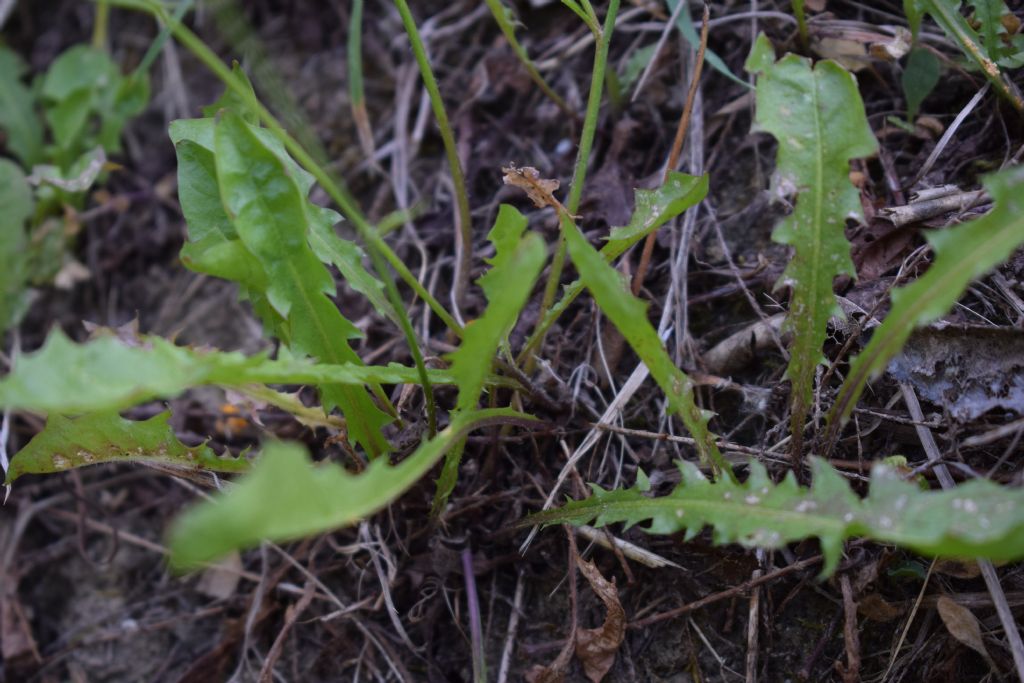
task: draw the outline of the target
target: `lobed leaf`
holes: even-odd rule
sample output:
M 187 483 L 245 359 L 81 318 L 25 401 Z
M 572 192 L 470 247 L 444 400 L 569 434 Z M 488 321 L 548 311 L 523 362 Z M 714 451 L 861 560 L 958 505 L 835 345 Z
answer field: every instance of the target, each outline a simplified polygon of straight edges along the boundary
M 925 274 L 911 284 L 892 291 L 892 309 L 881 325 L 875 330 L 868 346 L 854 360 L 829 416 L 830 441 L 849 417 L 868 381 L 878 376 L 899 352 L 914 329 L 935 321 L 948 312 L 972 281 L 983 275 L 1008 258 L 1024 241 L 1024 167 L 1015 167 L 987 177 L 982 181 L 995 203 L 993 209 L 985 215 L 958 226 L 931 232 L 926 236 L 934 251 L 934 261 Z
M 385 507 L 425 475 L 449 449 L 462 440 L 466 433 L 487 424 L 528 421 L 533 419 L 508 409 L 495 409 L 460 414 L 433 438 L 423 443 L 407 458 L 393 467 L 383 457 L 372 461 L 363 473 L 354 476 L 336 464 L 314 465 L 301 445 L 274 443 L 268 444 L 248 475 L 226 492 L 189 510 L 176 520 L 170 532 L 171 565 L 181 570 L 194 568 L 233 551 L 253 546 L 263 540 L 280 541 L 294 539 L 351 524 Z
M 222 459 L 205 445 L 190 447 L 178 440 L 168 422 L 170 412 L 166 411 L 141 422 L 126 420 L 114 412 L 101 412 L 72 417 L 54 414 L 48 418 L 45 428 L 17 453 L 11 461 L 4 484 L 10 484 L 24 474 L 54 473 L 73 468 L 109 462 L 150 463 L 185 469 L 234 473 L 246 471 L 249 465 L 245 458 Z
M 419 382 L 419 376 L 414 369 L 397 365 L 370 367 L 359 364 L 317 364 L 301 360 L 274 361 L 262 356 L 249 357 L 237 352 L 201 351 L 177 346 L 161 337 L 142 337 L 140 346 L 131 346 L 111 336 L 104 336 L 83 344 L 75 344 L 59 328 L 51 333 L 42 348 L 36 352 L 20 356 L 12 371 L 0 381 L 0 407 L 51 413 L 85 413 L 124 409 L 155 398 L 172 397 L 192 387 L 210 384 L 231 387 L 241 387 L 252 383 L 361 385 L 375 383 L 394 384 Z M 430 376 L 432 383 L 454 384 L 451 372 L 432 369 Z
M 878 146 L 869 126 L 854 77 L 836 63 L 826 60 L 812 67 L 809 60 L 790 54 L 775 62 L 772 44 L 761 34 L 746 65 L 749 71 L 759 74 L 756 90 L 756 126 L 771 133 L 778 141 L 777 166 L 773 185 L 798 195 L 793 213 L 776 228 L 772 239 L 795 249 L 781 282 L 793 287 L 788 312 L 783 330 L 794 337 L 786 376 L 792 381 L 791 420 L 795 456 L 799 456 L 804 424 L 811 403 L 816 367 L 824 361 L 822 350 L 828 322 L 833 315 L 842 315 L 833 294 L 833 279 L 840 274 L 855 275 L 844 228 L 847 218 L 862 219 L 858 192 L 849 179 L 849 159 L 869 156 Z
M 948 491 L 923 491 L 914 484 L 902 480 L 896 470 L 879 463 L 872 469 L 869 496 L 861 501 L 845 481 L 825 460 L 811 457 L 812 487 L 799 487 L 791 471 L 779 484 L 772 482 L 761 463 L 752 461 L 749 478 L 741 484 L 725 479 L 710 483 L 692 463 L 678 462 L 683 481 L 667 496 L 647 498 L 648 484 L 643 476 L 633 488 L 607 491 L 592 484 L 593 496 L 526 517 L 520 525 L 567 523 L 577 525 L 592 523 L 600 526 L 623 521 L 629 527 L 649 520 L 648 532 L 660 535 L 686 531 L 686 541 L 693 538 L 706 526 L 712 526 L 714 543 L 737 543 L 749 547 L 777 548 L 810 537 L 818 537 L 825 557 L 823 576 L 835 572 L 844 540 L 857 535 L 910 548 L 926 555 L 986 558 L 1009 561 L 1024 558 L 1024 490 L 999 486 L 988 480 L 973 480 Z
M 182 259 L 191 268 L 238 282 L 269 331 L 297 353 L 312 356 L 326 363 L 360 363 L 346 340 L 362 335 L 326 296 L 336 293 L 332 276 L 323 263 L 333 263 L 353 288 L 362 293 L 384 314 L 394 319 L 395 313 L 383 294 L 383 285 L 363 267 L 361 249 L 336 235 L 332 226 L 340 219 L 335 212 L 313 205 L 306 197 L 315 181 L 293 161 L 273 134 L 249 124 L 232 110 L 222 110 L 219 120 L 202 119 L 173 122 L 170 132 L 178 153 L 180 198 L 190 229 L 190 240 L 182 250 Z M 360 388 L 351 386 L 322 386 L 323 399 L 328 410 L 337 404 L 348 419 L 354 440 L 374 455 L 388 449 L 379 429 L 390 420 Z M 370 387 L 387 404 L 378 386 Z
M 488 305 L 481 317 L 466 324 L 460 347 L 451 354 L 451 373 L 459 389 L 456 407 L 457 415 L 475 410 L 496 350 L 503 344 L 527 301 L 546 258 L 546 247 L 541 237 L 534 233 L 523 235 L 528 221 L 519 211 L 508 205 L 501 205 L 495 224 L 488 236 L 496 251 L 495 257 L 489 260 L 491 267 L 478 281 L 488 299 Z M 434 514 L 439 512 L 455 487 L 464 444 L 460 442 L 449 452 L 439 480 L 433 506 Z
M 216 124 L 214 131 L 214 159 L 224 207 L 242 242 L 264 269 L 268 277 L 267 300 L 284 321 L 292 351 L 314 357 L 325 363 L 362 363 L 346 340 L 362 335 L 341 313 L 328 296 L 335 293 L 334 279 L 314 253 L 307 240 L 306 227 L 310 223 L 309 208 L 303 188 L 276 152 L 237 114 L 227 110 Z M 340 407 L 348 423 L 352 439 L 374 455 L 386 452 L 389 445 L 379 430 L 392 419 L 379 409 L 364 389 L 347 385 L 325 385 L 320 388 L 326 408 Z

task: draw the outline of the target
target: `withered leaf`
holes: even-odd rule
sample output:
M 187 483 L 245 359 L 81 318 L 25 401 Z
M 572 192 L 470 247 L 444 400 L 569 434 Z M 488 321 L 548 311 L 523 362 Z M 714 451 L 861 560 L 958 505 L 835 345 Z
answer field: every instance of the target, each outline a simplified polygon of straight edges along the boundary
M 562 208 L 560 203 L 552 194 L 559 188 L 560 184 L 558 180 L 541 178 L 540 173 L 536 168 L 528 166 L 524 167 L 516 167 L 514 163 L 502 168 L 504 175 L 503 179 L 504 183 L 524 190 L 538 208 L 549 206 L 557 210 Z
M 608 611 L 605 621 L 600 628 L 578 630 L 576 638 L 576 654 L 583 665 L 585 674 L 592 683 L 600 683 L 612 666 L 617 652 L 623 641 L 626 621 L 625 613 L 618 598 L 616 584 L 605 579 L 593 563 L 580 559 L 578 563 L 579 570 L 587 579 L 594 591 L 604 603 Z
M 959 604 L 947 596 L 940 596 L 937 603 L 938 612 L 947 629 L 953 637 L 963 644 L 974 650 L 988 662 L 991 660 L 983 641 L 980 626 L 976 616 L 967 608 Z

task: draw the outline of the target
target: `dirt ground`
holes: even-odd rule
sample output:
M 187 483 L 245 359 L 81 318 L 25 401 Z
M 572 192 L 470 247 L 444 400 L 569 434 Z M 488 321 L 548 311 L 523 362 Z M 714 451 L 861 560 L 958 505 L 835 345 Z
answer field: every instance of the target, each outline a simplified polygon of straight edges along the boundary
M 638 363 L 629 350 L 619 354 L 591 302 L 582 297 L 550 333 L 535 380 L 554 400 L 528 407 L 548 425 L 534 434 L 483 432 L 471 438 L 456 490 L 440 520 L 431 520 L 432 476 L 363 525 L 304 541 L 249 551 L 221 570 L 178 577 L 167 571 L 163 541 L 167 524 L 202 492 L 195 484 L 158 470 L 109 465 L 18 481 L 0 514 L 1 680 L 13 682 L 390 681 L 472 681 L 465 559 L 469 560 L 480 602 L 490 679 L 523 680 L 533 667 L 552 664 L 573 629 L 597 627 L 606 607 L 570 566 L 570 539 L 560 527 L 543 530 L 524 553 L 518 519 L 540 508 L 569 452 L 582 442 Z M 579 552 L 616 583 L 629 626 L 606 681 L 1012 681 L 1013 662 L 991 599 L 973 564 L 932 562 L 899 549 L 866 543 L 849 543 L 835 578 L 821 582 L 816 541 L 766 553 L 713 544 L 707 530 L 690 542 L 614 527 L 610 532 L 671 562 L 652 569 L 574 533 Z M 782 475 L 788 468 L 786 362 L 774 345 L 707 363 L 721 342 L 747 326 L 785 310 L 785 292 L 773 288 L 788 255 L 769 235 L 786 208 L 768 192 L 775 150 L 770 135 L 751 133 L 752 103 L 745 87 L 705 67 L 681 170 L 710 173 L 711 194 L 702 206 L 660 232 L 645 290 L 654 322 L 669 308 L 670 350 L 681 367 L 711 379 L 700 390 L 701 403 L 718 414 L 711 427 Z M 389 2 L 368 2 L 363 35 L 367 105 L 378 156 L 369 162 L 360 147 L 345 84 L 349 4 L 292 0 L 245 0 L 241 15 L 254 31 L 241 43 L 228 21 L 206 2 L 188 22 L 225 59 L 239 58 L 269 102 L 283 84 L 372 220 L 416 204 L 418 216 L 388 240 L 442 302 L 448 302 L 453 270 L 451 185 L 444 153 L 398 14 Z M 221 91 L 215 79 L 180 45 L 155 61 L 152 104 L 127 129 L 120 170 L 111 174 L 105 191 L 129 199 L 124 210 L 100 212 L 84 224 L 74 251 L 91 276 L 70 290 L 42 288 L 19 332 L 21 348 L 35 349 L 53 325 L 84 339 L 83 320 L 116 327 L 137 319 L 141 331 L 248 353 L 273 346 L 232 285 L 189 272 L 177 258 L 187 230 L 176 199 L 175 152 L 166 132 L 169 120 L 195 115 Z M 454 127 L 467 177 L 481 269 L 486 235 L 501 202 L 516 204 L 553 245 L 558 225 L 501 182 L 501 167 L 515 161 L 570 184 L 580 124 L 543 95 L 522 69 L 483 2 L 414 2 Z M 1024 398 L 1010 391 L 993 398 L 993 381 L 1024 385 L 1024 254 L 1019 253 L 996 273 L 977 282 L 947 319 L 950 328 L 918 334 L 902 359 L 931 429 L 957 479 L 983 475 L 1010 485 L 1021 481 L 1020 429 L 975 447 L 963 443 L 1022 417 Z M 985 206 L 896 229 L 878 210 L 906 203 L 906 192 L 945 129 L 984 84 L 978 76 L 953 68 L 921 108 L 927 123 L 911 134 L 887 121 L 904 112 L 898 64 L 875 61 L 856 74 L 881 154 L 854 167 L 863 180 L 867 224 L 848 228 L 859 278 L 837 283 L 836 292 L 850 302 L 850 323 L 832 330 L 825 351 L 830 360 L 862 348 L 866 315 L 884 316 L 890 287 L 924 269 L 923 234 L 984 210 Z M 629 219 L 633 188 L 656 186 L 685 100 L 694 51 L 671 30 L 643 86 L 602 107 L 592 167 L 579 213 L 593 243 Z M 690 447 L 658 436 L 684 433 L 664 412 L 662 393 L 649 381 L 627 403 L 616 429 L 603 434 L 562 494 L 583 497 L 586 482 L 631 484 L 643 468 L 660 494 L 679 481 L 674 458 L 696 458 Z M 578 113 L 585 109 L 593 52 L 581 21 L 557 2 L 515 2 L 523 42 L 556 92 Z M 855 482 L 863 480 L 870 461 L 900 453 L 915 467 L 927 458 L 894 376 L 875 381 L 831 458 Z M 1004 164 L 1024 143 L 1021 119 L 989 92 L 965 119 L 922 182 L 974 189 L 980 175 Z M 90 39 L 94 5 L 72 0 L 20 1 L 2 28 L 2 38 L 39 71 L 68 45 Z M 781 48 L 800 50 L 788 2 L 722 2 L 711 3 L 712 19 L 753 10 L 755 15 L 713 26 L 708 45 L 740 79 L 755 31 L 764 31 Z M 169 401 L 180 438 L 236 452 L 255 444 L 256 431 L 221 412 L 234 398 L 208 389 Z M 621 75 L 661 36 L 668 18 L 662 3 L 625 3 L 611 48 L 610 65 Z M 396 330 L 343 285 L 338 304 L 367 334 L 357 351 L 377 363 L 410 362 Z M 114 9 L 110 26 L 111 53 L 126 70 L 138 62 L 158 29 L 143 15 Z M 829 1 L 830 19 L 874 27 L 902 23 L 901 2 Z M 255 414 L 279 438 L 301 440 L 323 459 L 345 457 L 326 437 L 268 408 Z M 942 595 L 954 598 L 979 620 L 986 658 L 951 635 L 936 607 Z M 999 567 L 1000 582 L 1018 621 L 1024 613 L 1024 577 L 1019 564 Z M 41 419 L 17 415 L 12 422 L 12 454 L 42 427 Z M 438 357 L 452 343 L 434 318 L 420 331 Z M 537 320 L 538 295 L 512 334 L 516 349 Z M 974 381 L 982 406 L 944 388 L 943 378 L 961 388 Z M 486 302 L 474 288 L 464 312 L 478 315 Z M 157 402 L 132 411 L 131 417 L 152 416 L 166 406 Z M 563 680 L 589 680 L 574 659 Z M 415 325 L 426 320 L 419 302 L 409 309 Z M 858 606 L 851 625 L 843 589 Z M 849 24 L 818 22 L 820 35 Z M 833 377 L 820 399 L 825 403 L 839 385 Z

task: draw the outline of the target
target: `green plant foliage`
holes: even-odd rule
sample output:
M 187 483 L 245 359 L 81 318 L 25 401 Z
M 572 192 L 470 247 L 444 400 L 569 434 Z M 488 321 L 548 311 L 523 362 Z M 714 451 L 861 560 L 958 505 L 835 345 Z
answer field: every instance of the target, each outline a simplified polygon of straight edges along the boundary
M 43 129 L 39 119 L 34 110 L 34 100 L 29 90 L 20 80 L 28 68 L 17 54 L 5 47 L 0 46 L 0 129 L 5 133 L 7 149 L 27 168 L 43 160 Z
M 469 431 L 491 424 L 528 423 L 533 419 L 505 408 L 462 413 L 432 439 L 425 441 L 407 458 L 393 467 L 383 457 L 372 461 L 363 473 L 354 476 L 335 464 L 314 465 L 302 446 L 277 443 L 267 445 L 248 476 L 210 502 L 204 502 L 179 517 L 170 532 L 171 565 L 181 570 L 194 568 L 234 550 L 254 546 L 262 540 L 282 541 L 326 531 L 353 523 L 383 508 L 423 477 Z
M 31 190 L 21 169 L 13 162 L 0 158 L 0 339 L 7 329 L 18 322 L 25 309 L 23 290 L 28 275 L 25 254 L 27 244 L 26 223 L 33 213 L 33 199 Z
M 73 46 L 56 58 L 43 79 L 40 94 L 46 117 L 62 159 L 66 162 L 77 157 L 85 150 L 98 145 L 111 152 L 119 152 L 121 131 L 128 120 L 142 111 L 149 99 L 149 83 L 145 73 L 135 73 L 126 77 L 105 51 L 85 44 Z M 98 122 L 94 129 L 90 129 L 90 121 Z
M 983 275 L 1008 258 L 1019 245 L 1024 244 L 1024 167 L 1016 167 L 985 178 L 984 185 L 995 202 L 994 208 L 984 216 L 960 225 L 928 233 L 927 237 L 935 256 L 934 261 L 925 274 L 909 285 L 892 291 L 892 309 L 863 352 L 855 358 L 830 414 L 830 439 L 850 415 L 867 382 L 882 372 L 890 360 L 899 352 L 914 329 L 934 321 L 948 312 L 972 281 Z
M 316 364 L 301 360 L 272 361 L 263 356 L 248 357 L 238 352 L 202 351 L 177 346 L 161 337 L 141 337 L 136 347 L 110 336 L 103 336 L 83 344 L 74 344 L 60 330 L 54 330 L 39 351 L 19 357 L 14 369 L 0 381 L 0 407 L 63 414 L 121 410 L 154 398 L 173 397 L 192 387 L 209 384 L 230 387 L 264 383 L 291 384 L 336 384 L 356 387 L 373 383 L 416 383 L 419 378 L 415 370 L 401 366 L 371 367 L 360 364 Z M 451 372 L 434 370 L 429 374 L 433 383 L 454 384 Z
M 609 264 L 648 235 L 693 206 L 697 205 L 706 197 L 709 187 L 708 175 L 696 176 L 672 171 L 663 185 L 653 190 L 635 189 L 635 208 L 628 225 L 614 228 L 599 253 Z M 550 327 L 583 291 L 584 283 L 578 280 L 566 286 L 562 298 L 548 310 L 538 330 L 543 331 Z M 527 343 L 525 348 L 530 349 L 539 335 L 536 331 Z
M 858 192 L 849 179 L 849 159 L 872 155 L 877 143 L 869 127 L 854 77 L 833 61 L 825 60 L 812 67 L 809 60 L 790 54 L 775 63 L 773 46 L 763 34 L 758 39 L 747 63 L 748 70 L 757 74 L 756 127 L 771 133 L 778 141 L 777 166 L 773 183 L 779 191 L 797 194 L 794 212 L 776 228 L 772 239 L 795 249 L 781 282 L 792 287 L 789 311 L 783 328 L 794 335 L 787 375 L 792 382 L 791 421 L 795 456 L 799 456 L 804 423 L 811 402 L 816 368 L 824 359 L 822 350 L 829 318 L 841 313 L 832 291 L 834 277 L 855 274 L 844 229 L 847 218 L 862 218 Z
M 670 495 L 648 498 L 649 483 L 641 473 L 634 488 L 608 491 L 592 484 L 593 496 L 524 518 L 522 525 L 566 523 L 576 525 L 591 523 L 601 526 L 621 521 L 631 525 L 650 520 L 648 532 L 667 535 L 685 530 L 689 541 L 706 526 L 712 526 L 715 543 L 738 543 L 750 547 L 776 548 L 810 537 L 819 537 L 825 561 L 822 575 L 830 575 L 836 568 L 845 539 L 861 536 L 914 549 L 922 554 L 1011 561 L 1024 557 L 1024 490 L 1002 487 L 987 480 L 973 480 L 948 491 L 925 491 L 901 479 L 896 470 L 880 464 L 872 468 L 869 497 L 861 501 L 845 481 L 824 459 L 810 458 L 813 480 L 811 488 L 800 487 L 791 472 L 778 484 L 772 482 L 761 463 L 751 461 L 749 478 L 741 485 L 728 480 L 709 482 L 692 462 L 679 462 L 683 482 Z
M 488 300 L 488 305 L 480 318 L 467 324 L 462 344 L 451 356 L 451 372 L 459 388 L 457 410 L 474 410 L 490 367 L 489 360 L 503 342 L 516 321 L 532 290 L 546 257 L 546 248 L 541 237 L 535 233 L 523 234 L 528 220 L 510 205 L 501 205 L 498 216 L 488 238 L 496 247 L 496 256 L 489 260 L 491 267 L 478 281 Z
M 1000 21 L 1001 16 L 1010 14 L 1002 0 L 980 0 L 969 3 L 974 7 L 976 19 L 981 27 L 981 36 L 961 13 L 959 0 L 904 0 L 904 8 L 915 35 L 925 14 L 930 15 L 951 40 L 955 42 L 964 54 L 983 74 L 997 92 L 1019 112 L 1024 113 L 1024 100 L 1018 87 L 1001 72 L 1000 66 L 1016 67 L 1024 63 L 1024 36 L 1017 34 L 1010 36 Z
M 732 470 L 717 448 L 714 436 L 708 428 L 709 414 L 697 405 L 694 398 L 693 383 L 687 375 L 675 365 L 665 349 L 656 331 L 647 318 L 647 304 L 631 294 L 623 277 L 586 240 L 577 227 L 563 220 L 563 231 L 566 237 L 570 256 L 580 275 L 580 279 L 591 293 L 598 307 L 619 331 L 648 368 L 655 380 L 667 396 L 670 410 L 678 414 L 695 440 L 701 459 L 710 463 L 722 474 L 732 477 Z
M 248 461 L 244 458 L 222 459 L 206 446 L 188 447 L 178 440 L 168 422 L 170 412 L 164 412 L 143 421 L 125 420 L 115 412 L 98 412 L 75 417 L 68 417 L 57 414 L 50 415 L 43 431 L 38 434 L 12 458 L 4 484 L 10 484 L 23 474 L 41 474 L 58 472 L 73 468 L 108 462 L 150 463 L 184 469 L 236 473 L 248 470 Z
M 928 49 L 917 47 L 911 51 L 905 68 L 901 77 L 901 82 L 907 103 L 907 121 L 911 123 L 915 120 L 921 104 L 926 97 L 933 91 L 939 80 L 941 70 L 938 58 Z
M 451 356 L 451 373 L 459 388 L 456 409 L 459 414 L 475 410 L 496 350 L 506 342 L 506 338 L 527 301 L 546 258 L 546 248 L 542 238 L 534 233 L 524 234 L 528 220 L 518 211 L 509 205 L 501 205 L 495 224 L 488 236 L 496 251 L 495 256 L 487 262 L 492 266 L 478 281 L 488 300 L 488 305 L 481 317 L 466 324 L 461 345 Z M 455 486 L 462 450 L 461 442 L 449 452 L 438 485 L 433 508 L 436 514 L 443 507 Z
M 189 222 L 192 240 L 182 259 L 199 269 L 240 281 L 269 329 L 287 343 L 294 353 L 311 356 L 325 363 L 362 363 L 346 341 L 361 335 L 328 297 L 336 292 L 333 278 L 310 244 L 310 233 L 318 233 L 317 244 L 336 250 L 340 239 L 330 239 L 330 229 L 320 224 L 330 220 L 324 210 L 310 203 L 306 196 L 313 180 L 300 172 L 271 135 L 248 124 L 235 112 L 223 111 L 218 121 L 210 119 L 177 123 L 171 132 L 180 154 L 181 200 Z M 348 385 L 320 386 L 326 409 L 339 406 L 347 419 L 353 440 L 377 456 L 389 447 L 379 429 L 390 421 L 363 389 Z M 220 202 L 212 193 L 216 187 Z M 380 387 L 371 387 L 381 396 Z

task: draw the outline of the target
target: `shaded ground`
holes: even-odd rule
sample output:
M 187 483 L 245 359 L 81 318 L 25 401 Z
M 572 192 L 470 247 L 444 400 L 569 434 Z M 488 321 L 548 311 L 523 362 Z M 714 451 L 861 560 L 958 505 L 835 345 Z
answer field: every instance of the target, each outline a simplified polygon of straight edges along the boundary
M 580 627 L 600 625 L 605 609 L 583 581 L 567 580 L 568 540 L 558 528 L 544 531 L 523 555 L 516 520 L 541 506 L 569 450 L 578 446 L 637 364 L 628 350 L 617 359 L 594 308 L 582 298 L 551 333 L 535 381 L 557 400 L 530 408 L 551 426 L 534 435 L 472 437 L 457 490 L 438 524 L 428 517 L 434 484 L 428 480 L 362 526 L 280 548 L 270 546 L 245 554 L 219 586 L 212 575 L 177 578 L 167 573 L 160 543 L 169 520 L 196 496 L 197 487 L 158 471 L 107 466 L 19 482 L 0 515 L 3 662 L 0 677 L 10 681 L 255 681 L 296 604 L 304 607 L 278 646 L 275 680 L 471 681 L 463 552 L 471 554 L 493 681 L 508 647 L 511 681 L 554 659 L 570 632 L 572 582 Z M 999 672 L 1013 671 L 1001 628 L 976 568 L 938 565 L 921 591 L 930 562 L 901 551 L 862 543 L 850 546 L 839 571 L 860 606 L 858 648 L 845 641 L 841 579 L 819 583 L 814 542 L 759 556 L 734 546 L 712 547 L 708 532 L 689 542 L 618 529 L 614 532 L 678 565 L 652 570 L 576 537 L 581 552 L 617 583 L 630 628 L 606 681 L 839 680 L 852 655 L 864 680 L 997 681 L 984 659 L 952 638 L 935 611 L 938 595 L 954 596 L 980 619 L 987 648 Z M 767 193 L 775 149 L 767 136 L 750 135 L 751 106 L 742 86 L 706 68 L 682 170 L 711 174 L 711 198 L 688 220 L 661 231 L 645 293 L 656 321 L 667 307 L 676 332 L 669 346 L 682 368 L 712 376 L 700 397 L 717 415 L 712 427 L 730 442 L 746 445 L 778 476 L 787 470 L 785 361 L 774 347 L 708 368 L 709 349 L 747 325 L 785 310 L 785 292 L 771 292 L 787 254 L 769 236 L 784 209 Z M 248 64 L 285 83 L 372 219 L 417 203 L 423 213 L 391 238 L 399 253 L 442 302 L 447 302 L 454 261 L 451 190 L 443 154 L 397 14 L 387 3 L 370 3 L 363 33 L 368 107 L 379 159 L 368 165 L 357 142 L 344 80 L 348 9 L 300 0 L 245 2 L 245 13 L 271 59 Z M 107 190 L 133 199 L 126 211 L 101 214 L 86 224 L 75 250 L 93 277 L 71 291 L 44 290 L 19 333 L 23 348 L 35 348 L 53 324 L 82 339 L 81 319 L 115 327 L 137 317 L 141 329 L 191 342 L 252 351 L 269 345 L 232 286 L 187 272 L 176 259 L 186 230 L 173 192 L 175 163 L 165 124 L 213 100 L 220 88 L 181 48 L 156 62 L 153 104 L 128 130 L 122 171 L 112 174 Z M 476 245 L 481 245 L 501 201 L 517 204 L 554 243 L 556 221 L 501 184 L 501 165 L 531 165 L 568 185 L 580 126 L 540 93 L 520 67 L 483 4 L 416 3 L 468 172 Z M 859 165 L 868 224 L 850 229 L 860 280 L 836 284 L 858 323 L 884 313 L 894 280 L 922 269 L 922 224 L 893 228 L 876 210 L 905 203 L 908 186 L 936 145 L 936 132 L 905 133 L 886 120 L 904 112 L 897 65 L 876 61 L 858 75 L 871 125 L 881 139 L 881 156 Z M 629 219 L 632 188 L 656 185 L 685 96 L 691 51 L 672 31 L 640 94 L 603 107 L 591 173 L 580 213 L 592 242 Z M 926 386 L 937 362 L 945 373 L 977 376 L 951 357 L 935 359 L 927 339 L 916 361 L 925 416 L 955 474 L 1019 483 L 1019 429 L 969 448 L 966 441 L 1021 417 L 1021 400 L 1011 397 L 976 414 L 959 411 L 953 397 Z M 1020 255 L 972 289 L 948 319 L 971 348 L 996 342 L 1005 367 L 987 369 L 1006 379 L 1020 375 L 1024 260 Z M 1019 121 L 989 93 L 964 122 L 923 182 L 975 188 L 978 175 L 1002 165 L 1024 142 Z M 575 112 L 584 110 L 592 56 L 579 20 L 556 3 L 539 8 L 518 5 L 524 44 Z M 874 458 L 903 453 L 912 466 L 925 461 L 921 442 L 893 380 L 875 382 L 833 460 L 856 481 Z M 688 446 L 639 434 L 612 432 L 581 462 L 567 492 L 585 496 L 584 482 L 631 483 L 641 467 L 662 493 L 679 479 L 671 460 L 694 457 Z M 3 29 L 5 37 L 39 70 L 67 45 L 87 39 L 93 7 L 77 2 L 21 2 Z M 255 431 L 220 414 L 230 396 L 198 391 L 171 402 L 176 428 L 186 441 L 214 433 L 214 448 L 238 450 L 252 443 Z M 709 44 L 740 77 L 754 28 L 797 50 L 788 3 L 758 3 L 762 16 L 715 26 Z M 612 42 L 611 62 L 621 74 L 639 50 L 656 43 L 667 17 L 630 4 Z M 349 291 L 338 303 L 368 334 L 359 351 L 376 362 L 410 362 L 393 329 Z M 922 109 L 938 129 L 948 124 L 982 85 L 963 71 L 952 71 Z M 138 62 L 156 29 L 142 16 L 114 10 L 111 20 L 112 53 L 127 68 Z M 663 413 L 661 394 L 650 383 L 629 400 L 618 426 L 660 434 L 681 432 Z M 344 458 L 340 448 L 278 413 L 258 414 L 276 436 L 304 441 L 323 457 Z M 898 23 L 900 3 L 832 2 L 837 18 L 875 25 Z M 194 26 L 226 58 L 241 56 L 211 9 Z M 861 330 L 850 324 L 836 329 L 825 350 L 831 359 L 858 349 Z M 451 341 L 417 303 L 410 312 L 439 355 Z M 1001 567 L 1002 584 L 1018 618 L 1024 595 L 1020 566 Z M 20 415 L 13 420 L 12 453 L 42 427 L 39 419 Z M 537 318 L 537 296 L 512 336 L 517 349 Z M 641 626 L 639 621 L 713 596 L 690 612 Z M 712 18 L 747 11 L 746 3 L 714 3 Z M 483 297 L 474 289 L 464 312 L 469 319 L 482 310 Z M 926 224 L 938 228 L 965 217 L 945 213 Z M 834 377 L 821 393 L 824 406 L 839 384 Z M 771 579 L 750 591 L 742 584 L 764 574 Z M 565 680 L 587 680 L 575 661 Z M 161 410 L 154 404 L 132 412 L 138 418 Z

